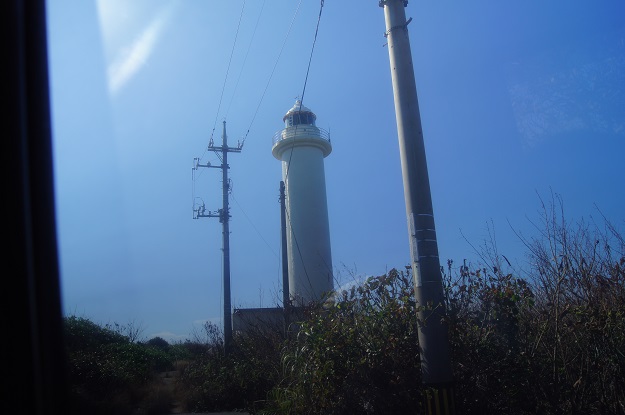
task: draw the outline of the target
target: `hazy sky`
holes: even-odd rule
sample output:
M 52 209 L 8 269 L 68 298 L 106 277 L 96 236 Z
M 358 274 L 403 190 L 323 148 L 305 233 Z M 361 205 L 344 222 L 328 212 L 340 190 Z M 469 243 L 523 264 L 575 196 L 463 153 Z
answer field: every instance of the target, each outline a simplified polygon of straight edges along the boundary
M 320 7 L 320 1 L 270 0 L 111 0 L 89 1 L 56 0 L 47 2 L 57 213 L 64 312 L 102 323 L 140 323 L 145 329 L 142 336 L 182 340 L 206 320 L 222 322 L 222 233 L 218 219 L 193 219 L 193 205 L 204 202 L 208 211 L 221 208 L 221 170 L 200 169 L 192 180 L 193 158 L 220 165 L 214 153 L 205 151 L 211 138 L 220 144 L 222 121 L 226 120 L 229 144 L 246 139 L 242 153 L 228 155 L 232 182 L 230 234 L 232 301 L 234 307 L 269 307 L 281 304 L 280 217 L 278 198 L 282 164 L 271 155 L 272 135 L 283 127 L 282 118 L 298 96 L 317 116 L 317 125 L 331 132 L 333 151 L 325 160 L 333 264 L 337 286 L 409 264 L 408 237 L 383 10 L 376 1 L 325 1 L 305 92 L 304 85 Z M 512 230 L 531 236 L 540 205 L 539 196 L 549 200 L 551 190 L 563 197 L 566 215 L 572 219 L 598 215 L 597 207 L 622 230 L 625 226 L 625 3 L 621 0 L 581 1 L 500 1 L 442 2 L 410 0 L 406 9 L 425 141 L 441 260 L 478 260 L 470 244 L 481 245 L 491 226 L 495 231 L 499 250 L 519 268 L 525 267 L 523 246 Z

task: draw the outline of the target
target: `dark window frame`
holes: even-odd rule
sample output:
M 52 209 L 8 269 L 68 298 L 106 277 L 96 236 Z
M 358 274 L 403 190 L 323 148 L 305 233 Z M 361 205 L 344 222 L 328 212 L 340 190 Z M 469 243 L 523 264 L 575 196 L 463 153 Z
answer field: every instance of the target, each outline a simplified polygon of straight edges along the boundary
M 46 0 L 2 0 L 0 7 L 2 32 L 1 40 L 7 76 L 2 94 L 4 118 L 2 147 L 5 190 L 6 191 L 4 245 L 7 249 L 5 263 L 8 292 L 3 303 L 8 329 L 5 344 L 10 348 L 6 354 L 11 376 L 4 404 L 7 413 L 48 414 L 68 414 L 67 362 L 64 345 L 54 192 L 47 40 Z

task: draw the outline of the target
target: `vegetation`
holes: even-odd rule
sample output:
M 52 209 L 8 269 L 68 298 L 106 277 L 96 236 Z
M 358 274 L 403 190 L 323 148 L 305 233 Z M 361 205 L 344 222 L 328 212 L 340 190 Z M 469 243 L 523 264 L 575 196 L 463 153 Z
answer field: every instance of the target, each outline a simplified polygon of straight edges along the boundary
M 266 397 L 267 391 L 271 389 L 280 377 L 280 351 L 285 337 L 279 327 L 266 326 L 241 334 L 236 334 L 229 355 L 224 355 L 223 338 L 220 329 L 208 322 L 204 327 L 208 337 L 207 349 L 193 356 L 188 365 L 178 379 L 181 392 L 180 398 L 184 403 L 187 410 L 194 412 L 243 410 L 254 411 Z
M 65 319 L 65 336 L 68 354 L 71 412 L 75 414 L 150 414 L 167 413 L 171 402 L 171 397 L 166 391 L 158 377 L 158 373 L 172 368 L 172 354 L 162 348 L 147 344 L 134 343 L 126 336 L 108 326 L 100 326 L 82 317 L 70 316 Z
M 380 413 L 384 414 L 412 412 L 419 404 L 421 394 L 416 310 L 410 275 L 392 270 L 386 275 L 368 279 L 365 284 L 340 293 L 333 306 L 312 308 L 296 333 L 295 337 L 287 341 L 282 356 L 283 379 L 270 393 L 266 412 L 292 414 L 339 414 Z
M 235 337 L 232 352 L 224 356 L 221 331 L 210 323 L 193 339 L 173 346 L 159 338 L 137 343 L 110 327 L 100 327 L 83 318 L 69 317 L 66 322 L 73 397 L 78 413 L 163 413 L 170 413 L 167 404 L 177 399 L 186 410 L 196 412 L 240 409 L 259 414 L 366 414 L 423 413 L 417 330 L 417 306 L 413 294 L 412 278 L 408 269 L 394 270 L 335 294 L 333 301 L 316 304 L 303 311 L 286 335 L 281 327 L 261 326 Z M 527 248 L 526 269 L 514 270 L 506 257 L 498 253 L 495 241 L 489 241 L 478 251 L 480 259 L 476 265 L 447 263 L 443 271 L 447 316 L 456 386 L 456 405 L 462 414 L 625 414 L 625 240 L 610 223 L 566 222 L 559 203 L 543 206 L 542 222 L 536 225 L 538 237 L 519 236 Z M 166 396 L 156 393 L 163 384 L 158 372 L 178 370 L 175 387 Z

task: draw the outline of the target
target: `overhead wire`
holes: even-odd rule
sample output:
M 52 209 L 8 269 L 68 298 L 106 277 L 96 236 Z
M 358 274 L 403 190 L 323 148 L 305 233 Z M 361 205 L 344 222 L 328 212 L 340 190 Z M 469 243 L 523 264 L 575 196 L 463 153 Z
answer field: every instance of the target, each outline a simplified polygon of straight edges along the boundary
M 250 132 L 268 89 L 293 27 L 301 6 L 303 0 L 300 0 L 292 17 L 290 24 L 275 61 L 273 67 L 255 110 L 247 130 L 239 146 L 242 147 Z M 227 68 L 221 93 L 216 116 L 213 128 L 211 132 L 210 143 L 213 143 L 213 138 L 223 99 L 225 89 L 238 37 L 240 27 L 245 7 L 245 0 L 243 3 Z M 300 111 L 303 104 L 306 88 L 311 66 L 312 59 L 318 35 L 322 12 L 325 0 L 321 0 L 317 22 L 303 86 L 300 103 Z M 265 2 L 264 0 L 261 8 L 248 49 L 245 56 L 243 64 L 235 85 L 234 91 L 226 112 L 228 114 L 232 104 L 236 90 L 252 44 Z M 291 227 L 296 246 L 303 264 L 305 273 L 308 279 L 308 273 L 303 263 L 303 259 L 296 236 Z M 237 200 L 233 197 L 233 199 L 247 218 L 251 221 L 239 204 Z M 220 154 L 216 151 L 215 153 L 223 165 L 223 160 Z M 288 167 L 285 176 L 285 183 L 288 176 Z M 287 211 L 287 217 L 291 225 L 290 216 Z M 259 233 L 263 241 L 267 242 Z M 252 224 L 252 225 L 258 233 L 257 228 Z
M 298 4 L 289 25 L 287 32 L 283 41 L 269 77 L 260 98 L 248 127 L 240 145 L 242 147 L 258 114 L 260 108 L 272 79 L 282 54 L 287 41 L 289 37 L 302 4 L 302 0 L 299 0 Z M 230 57 L 221 93 L 213 128 L 211 132 L 210 141 L 212 143 L 220 110 L 233 56 L 236 46 L 236 44 L 245 6 L 245 0 L 242 7 Z M 244 66 L 247 60 L 248 55 L 264 8 L 265 0 L 264 0 L 255 25 L 254 31 L 247 50 L 243 65 Z M 227 109 L 226 114 L 228 114 L 234 98 L 234 92 Z M 243 69 L 242 67 L 235 88 L 235 92 L 238 87 L 239 82 Z M 306 80 L 308 75 L 307 73 Z M 318 23 L 317 28 L 318 31 Z
M 273 248 L 267 241 L 263 236 L 255 225 L 251 220 L 237 200 L 231 192 L 231 196 L 243 214 L 250 223 L 261 239 L 269 248 L 276 257 L 280 257 L 278 255 Z
M 252 127 L 272 79 L 284 49 L 293 27 L 296 18 L 299 12 L 303 0 L 300 0 L 296 8 L 283 41 L 269 77 L 260 98 L 252 118 L 245 135 L 242 140 L 240 146 L 242 147 L 246 140 Z M 257 232 L 261 238 L 268 246 L 275 255 L 277 255 L 271 246 L 267 242 L 265 238 L 263 237 L 242 208 L 233 195 L 233 198 L 241 210 Z M 260 13 L 256 25 L 257 26 L 260 19 Z M 254 35 L 256 31 L 256 27 L 254 28 Z M 264 6 L 264 1 L 260 12 Z M 244 61 L 247 59 L 247 53 Z M 232 102 L 229 105 L 228 112 Z M 250 43 L 250 47 L 253 40 Z
M 233 55 L 235 50 L 239 32 L 245 6 L 246 0 L 243 0 L 242 6 L 237 27 L 229 60 L 225 75 L 221 93 L 217 111 L 213 127 L 209 141 L 209 146 L 205 148 L 204 152 L 201 157 L 197 159 L 199 163 L 199 161 L 203 159 L 206 153 L 213 142 L 213 138 L 217 123 L 225 89 L 229 73 Z M 195 207 L 195 183 L 196 179 L 194 173 L 192 173 L 192 192 L 193 202 L 192 206 Z M 216 152 L 216 153 L 222 164 L 224 163 L 220 154 Z M 193 171 L 196 169 L 194 165 Z M 201 171 L 199 174 L 201 175 Z
M 292 224 L 289 211 L 288 209 L 285 209 L 286 217 L 290 226 L 291 233 L 295 242 L 296 248 L 297 249 L 304 273 L 309 284 L 310 285 L 312 286 L 309 275 L 307 271 L 306 266 L 300 247 L 294 230 Z
M 301 113 L 305 93 L 310 70 L 313 55 L 318 35 L 321 18 L 324 4 L 324 0 L 320 0 L 320 7 L 317 22 L 310 54 L 303 86 L 301 98 L 299 101 L 299 105 L 298 114 Z M 292 224 L 289 212 L 286 210 L 286 216 L 288 220 L 298 253 L 307 279 L 310 285 L 310 280 L 302 254 Z M 295 124 L 295 131 L 293 135 L 291 150 L 289 154 L 289 161 L 288 161 L 284 179 L 285 186 L 288 186 L 288 176 L 292 160 L 295 141 L 295 135 L 300 124 Z M 327 263 L 326 266 L 328 268 Z M 330 270 L 331 274 L 332 270 Z
M 219 113 L 221 106 L 229 72 L 236 45 L 237 40 L 245 6 L 245 0 L 243 2 L 243 3 L 236 31 L 232 49 L 227 67 L 224 81 L 216 114 L 214 125 L 211 134 L 210 142 L 212 142 L 213 137 L 216 126 Z
M 300 111 L 303 104 L 307 83 L 307 82 L 311 65 L 313 53 L 314 51 L 318 35 L 319 28 L 324 4 L 324 0 L 320 0 L 320 8 L 315 32 L 312 46 L 311 50 L 306 74 L 303 87 L 300 103 Z
M 239 146 L 242 147 L 254 121 L 272 78 L 294 24 L 295 19 L 299 11 L 302 1 L 300 0 L 291 21 L 278 55 L 274 64 L 272 71 L 255 111 L 245 136 Z M 236 48 L 238 36 L 245 7 L 245 0 L 244 0 L 241 10 L 229 61 L 226 72 L 215 119 L 209 142 L 209 148 L 212 144 L 218 118 L 221 107 L 234 52 Z M 261 7 L 249 45 L 245 56 L 244 61 L 235 85 L 234 91 L 226 112 L 228 114 L 232 104 L 243 70 L 261 18 L 265 3 L 265 0 L 263 0 Z M 195 175 L 192 176 L 193 184 L 192 196 L 195 201 Z M 223 158 L 219 152 L 215 153 L 223 165 Z M 206 154 L 206 149 L 202 157 Z
M 303 105 L 310 69 L 313 55 L 318 35 L 319 28 L 323 9 L 324 4 L 324 0 L 320 0 L 320 8 L 317 21 L 316 28 L 311 49 L 302 91 L 299 108 L 300 113 Z M 289 161 L 285 175 L 285 183 L 288 176 L 290 163 L 292 157 L 293 151 L 291 150 L 289 157 Z M 298 125 L 297 123 L 295 132 L 296 134 L 299 123 Z M 294 146 L 294 139 L 293 144 Z
M 225 114 L 226 120 L 231 106 L 243 72 L 250 50 L 254 40 L 255 36 L 262 14 L 264 8 L 265 0 L 263 0 L 260 11 L 258 15 L 252 35 L 242 64 L 239 73 L 233 92 L 232 97 L 229 104 Z
M 294 24 L 295 19 L 299 11 L 302 1 L 300 0 L 297 6 L 284 39 L 273 67 L 260 99 L 257 106 L 242 142 L 242 145 L 248 136 L 252 126 L 255 120 L 259 110 L 268 88 L 272 79 L 281 56 Z

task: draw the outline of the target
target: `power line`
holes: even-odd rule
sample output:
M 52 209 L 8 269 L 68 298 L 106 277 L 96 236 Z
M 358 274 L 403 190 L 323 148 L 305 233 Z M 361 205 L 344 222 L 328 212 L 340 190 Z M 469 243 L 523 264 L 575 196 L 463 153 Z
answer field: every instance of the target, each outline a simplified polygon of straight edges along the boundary
M 222 89 L 218 107 L 213 128 L 211 135 L 210 141 L 212 142 L 213 136 L 215 130 L 218 117 L 223 97 L 232 59 L 236 45 L 237 40 L 240 26 L 245 6 L 245 0 L 243 2 L 243 3 L 236 32 L 235 37 L 228 64 Z
M 250 40 L 242 66 L 233 91 L 233 95 L 226 111 L 226 118 L 227 118 L 231 106 L 234 99 L 235 93 L 238 87 L 239 82 L 248 57 L 251 46 L 255 37 L 256 31 L 262 15 L 262 12 L 264 8 L 265 0 L 263 0 L 259 14 Z
M 324 0 L 320 0 L 320 8 L 316 28 L 310 55 L 306 74 L 302 93 L 300 103 L 300 111 L 301 109 L 301 105 L 303 105 L 305 92 L 311 64 L 313 54 L 317 38 L 322 12 L 324 4 Z
M 263 241 L 269 248 L 275 256 L 279 258 L 278 254 L 277 254 L 273 248 L 267 241 L 263 236 L 255 225 L 246 213 L 242 207 L 236 199 L 232 193 L 231 194 L 232 198 L 235 202 L 243 214 L 250 223 L 256 232 Z
M 324 4 L 324 0 L 320 0 L 320 7 L 314 36 L 310 54 L 303 86 L 301 98 L 299 102 L 298 114 L 301 113 L 301 109 L 303 105 L 303 101 L 305 93 L 312 60 L 317 38 Z M 289 212 L 287 209 L 286 215 L 297 250 L 301 260 L 303 269 L 309 284 L 311 284 L 310 280 L 299 245 L 295 232 L 293 228 Z M 290 170 L 295 142 L 295 137 L 299 124 L 296 124 L 290 152 L 284 179 L 285 185 L 288 184 L 287 178 Z M 329 268 L 327 263 L 325 268 Z M 332 270 L 329 270 L 331 274 L 333 274 Z
M 258 113 L 261 104 L 263 100 L 272 78 L 274 74 L 276 68 L 285 46 L 287 40 L 289 36 L 293 26 L 296 17 L 299 11 L 302 1 L 300 0 L 294 14 L 292 18 L 287 32 L 271 72 L 260 99 L 246 133 L 242 141 L 242 145 L 244 143 L 248 135 Z
M 225 75 L 215 119 L 209 142 L 208 148 L 213 150 L 222 163 L 222 168 L 224 176 L 224 207 L 221 212 L 210 212 L 206 214 L 203 204 L 197 211 L 197 217 L 219 217 L 224 226 L 224 258 L 222 259 L 227 267 L 223 269 L 224 277 L 224 340 L 226 348 L 231 336 L 230 305 L 229 256 L 228 231 L 228 221 L 229 215 L 226 192 L 230 185 L 226 180 L 228 167 L 226 161 L 227 151 L 240 151 L 252 127 L 285 47 L 287 41 L 294 25 L 295 19 L 300 9 L 302 0 L 299 1 L 271 72 L 243 140 L 236 149 L 227 147 L 225 139 L 225 119 L 224 123 L 224 142 L 222 147 L 223 155 L 218 152 L 216 147 L 213 147 L 213 136 L 220 111 L 236 45 L 245 7 L 245 0 L 244 0 L 241 10 L 233 44 Z M 320 9 L 304 82 L 302 96 L 302 101 L 305 92 L 320 23 L 324 0 L 321 0 Z M 262 12 L 261 8 L 247 52 L 234 89 L 236 91 L 242 73 L 251 47 Z M 292 234 L 301 260 L 305 275 L 310 282 L 295 233 Z M 202 167 L 218 167 L 208 164 L 202 165 L 196 158 L 195 168 Z M 234 91 L 226 112 L 228 114 L 234 98 Z M 253 223 L 252 224 L 263 240 L 269 246 Z M 193 199 L 195 204 L 195 196 L 193 191 Z M 290 216 L 286 215 L 291 223 Z M 248 220 L 247 215 L 243 212 Z
M 301 109 L 303 105 L 303 101 L 309 75 L 312 59 L 313 54 L 318 34 L 319 27 L 323 8 L 324 4 L 324 0 L 320 0 L 320 8 L 314 36 L 310 54 L 306 73 L 304 81 L 303 88 L 298 111 L 298 114 L 301 113 Z M 291 160 L 293 153 L 293 148 L 289 155 L 289 162 L 287 165 L 287 172 L 286 170 L 284 181 L 287 182 L 290 166 Z M 294 136 L 297 132 L 297 129 L 299 125 L 298 123 L 295 127 Z M 293 139 L 292 146 L 294 146 L 295 142 Z

